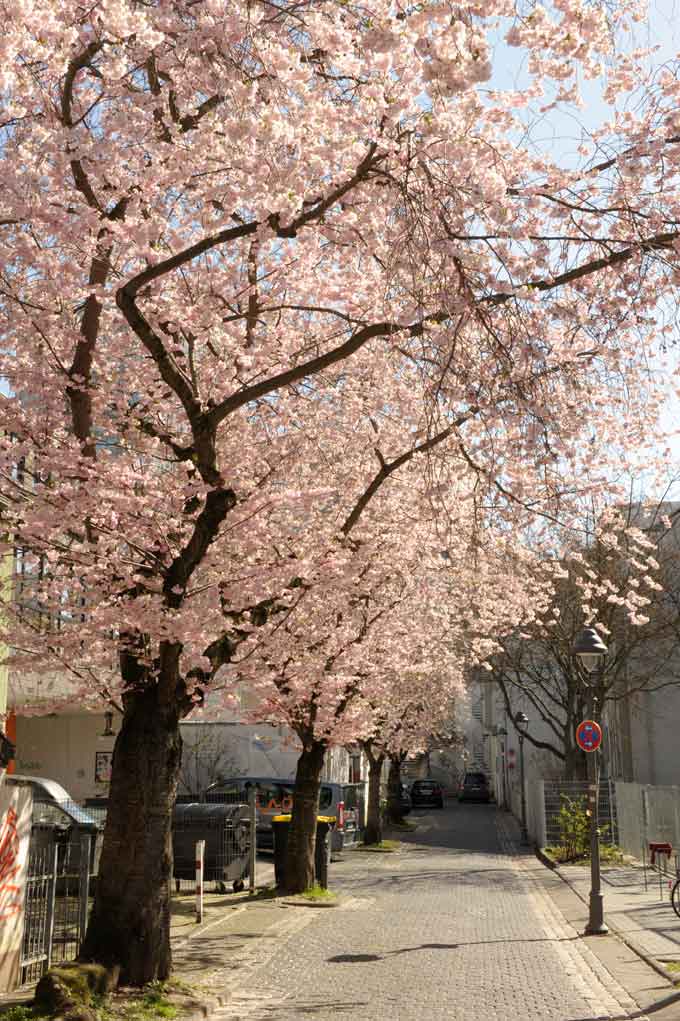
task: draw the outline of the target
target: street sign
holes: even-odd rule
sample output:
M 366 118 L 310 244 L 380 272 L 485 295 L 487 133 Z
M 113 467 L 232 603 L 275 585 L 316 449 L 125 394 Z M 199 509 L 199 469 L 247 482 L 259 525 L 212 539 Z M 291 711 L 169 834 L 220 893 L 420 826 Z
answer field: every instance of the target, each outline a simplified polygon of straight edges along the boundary
M 595 751 L 600 747 L 602 739 L 602 730 L 597 722 L 590 720 L 584 720 L 578 726 L 576 732 L 576 741 L 579 747 L 585 752 L 591 752 Z

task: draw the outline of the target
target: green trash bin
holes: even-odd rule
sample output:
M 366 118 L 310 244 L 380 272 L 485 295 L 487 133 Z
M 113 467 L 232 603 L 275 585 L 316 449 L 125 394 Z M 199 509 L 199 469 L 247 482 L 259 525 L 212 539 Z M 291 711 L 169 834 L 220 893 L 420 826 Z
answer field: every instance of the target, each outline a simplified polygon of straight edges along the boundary
M 315 853 L 315 879 L 317 884 L 324 889 L 328 888 L 328 876 L 331 857 L 332 843 L 331 833 L 336 823 L 336 818 L 332 816 L 317 816 L 317 823 Z
M 323 889 L 328 887 L 328 873 L 331 855 L 331 832 L 337 820 L 334 816 L 317 816 L 317 823 L 315 854 L 315 880 Z M 285 866 L 291 815 L 287 814 L 273 817 L 272 822 L 274 853 L 275 879 L 277 888 L 282 889 L 285 885 Z

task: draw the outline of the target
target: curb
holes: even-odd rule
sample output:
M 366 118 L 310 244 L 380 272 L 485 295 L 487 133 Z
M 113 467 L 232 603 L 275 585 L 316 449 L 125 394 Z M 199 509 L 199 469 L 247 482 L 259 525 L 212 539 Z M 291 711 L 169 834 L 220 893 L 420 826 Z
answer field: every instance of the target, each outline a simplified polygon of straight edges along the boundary
M 545 867 L 554 872 L 559 872 L 557 863 L 544 852 L 542 848 L 536 846 L 535 853 L 537 858 Z
M 677 990 L 677 987 L 666 969 L 653 957 L 639 947 L 615 926 L 607 922 L 610 932 L 658 974 L 665 979 L 672 988 Z M 537 847 L 536 856 L 542 864 L 556 874 L 560 879 L 579 899 L 588 908 L 588 901 L 576 888 L 563 873 L 557 864 L 552 861 L 541 849 Z M 579 933 L 580 937 L 585 938 L 584 933 Z

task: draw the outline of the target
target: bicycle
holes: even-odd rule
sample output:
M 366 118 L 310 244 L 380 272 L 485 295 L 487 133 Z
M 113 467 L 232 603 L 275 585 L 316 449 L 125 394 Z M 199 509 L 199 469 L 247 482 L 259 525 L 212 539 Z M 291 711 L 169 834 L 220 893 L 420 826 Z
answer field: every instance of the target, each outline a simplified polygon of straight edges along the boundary
M 676 914 L 680 919 L 680 876 L 677 876 L 671 890 L 671 904 Z

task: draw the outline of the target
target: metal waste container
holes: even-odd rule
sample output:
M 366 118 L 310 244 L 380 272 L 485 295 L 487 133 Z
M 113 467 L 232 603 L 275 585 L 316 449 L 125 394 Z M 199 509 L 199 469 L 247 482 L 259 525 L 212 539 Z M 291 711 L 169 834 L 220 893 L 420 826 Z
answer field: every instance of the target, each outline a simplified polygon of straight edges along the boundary
M 324 888 L 328 887 L 328 875 L 331 853 L 331 841 L 330 834 L 336 822 L 335 816 L 317 816 L 317 824 L 315 850 L 315 880 L 318 885 Z M 285 866 L 291 815 L 282 815 L 273 817 L 272 826 L 274 841 L 274 855 L 275 879 L 277 888 L 282 889 L 285 885 Z
M 200 840 L 205 840 L 204 880 L 216 882 L 218 891 L 223 892 L 227 883 L 231 883 L 235 893 L 243 889 L 245 877 L 249 875 L 249 853 L 250 831 L 247 805 L 191 803 L 175 805 L 173 815 L 173 873 L 178 891 L 181 879 L 194 880 L 196 872 L 196 843 Z

